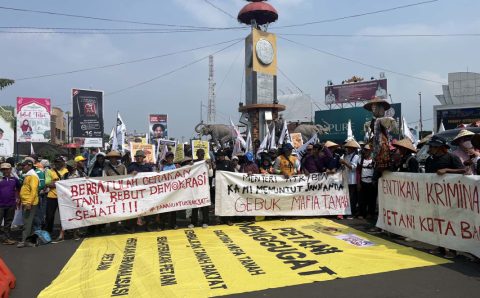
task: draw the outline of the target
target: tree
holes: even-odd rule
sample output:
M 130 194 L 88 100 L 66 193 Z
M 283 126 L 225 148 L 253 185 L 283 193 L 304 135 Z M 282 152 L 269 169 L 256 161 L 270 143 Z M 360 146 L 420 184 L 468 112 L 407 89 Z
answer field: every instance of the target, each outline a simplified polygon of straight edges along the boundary
M 2 78 L 0 78 L 0 90 L 1 90 L 10 85 L 14 84 L 15 81 L 13 80 Z

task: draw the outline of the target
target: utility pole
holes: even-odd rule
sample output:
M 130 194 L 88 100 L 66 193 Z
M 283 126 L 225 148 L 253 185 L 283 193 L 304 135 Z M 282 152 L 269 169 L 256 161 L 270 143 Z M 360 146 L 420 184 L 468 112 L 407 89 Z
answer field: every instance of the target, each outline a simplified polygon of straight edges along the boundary
M 420 131 L 419 135 L 421 139 L 422 136 L 421 134 L 423 131 L 423 127 L 422 110 L 422 101 L 421 92 L 419 92 L 418 95 L 419 95 L 419 99 L 420 109 L 419 108 L 420 113 L 420 117 L 419 121 L 420 125 Z
M 216 97 L 215 92 L 215 86 L 216 84 L 214 80 L 214 64 L 213 57 L 211 54 L 209 57 L 209 67 L 208 88 L 208 106 L 207 119 L 207 123 L 212 124 L 216 122 L 216 116 L 215 97 Z

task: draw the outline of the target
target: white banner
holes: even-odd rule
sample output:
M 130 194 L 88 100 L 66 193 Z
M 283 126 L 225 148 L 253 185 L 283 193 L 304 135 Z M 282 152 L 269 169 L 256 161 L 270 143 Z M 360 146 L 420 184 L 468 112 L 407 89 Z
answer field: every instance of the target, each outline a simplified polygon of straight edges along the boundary
M 251 175 L 229 172 L 217 171 L 215 180 L 216 186 L 216 197 L 215 214 L 222 216 L 306 216 L 329 215 L 346 215 L 351 214 L 347 182 L 340 173 L 329 175 L 322 173 L 317 174 L 293 176 L 287 179 L 280 175 Z
M 208 169 L 204 161 L 195 165 L 158 173 L 140 173 L 134 176 L 120 176 L 104 177 L 99 179 L 87 178 L 81 178 L 56 182 L 62 228 L 66 230 L 86 226 L 119 221 L 142 216 L 192 208 L 196 208 L 210 205 L 210 197 L 208 179 Z
M 379 181 L 379 215 L 377 227 L 416 240 L 434 245 L 471 253 L 480 258 L 480 208 L 479 204 L 480 176 L 448 175 L 400 173 L 385 173 Z

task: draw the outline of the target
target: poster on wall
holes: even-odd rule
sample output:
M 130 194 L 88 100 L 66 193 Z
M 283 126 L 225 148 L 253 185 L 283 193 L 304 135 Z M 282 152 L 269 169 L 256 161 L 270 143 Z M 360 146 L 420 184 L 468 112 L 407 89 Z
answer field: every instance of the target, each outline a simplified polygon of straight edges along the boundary
M 46 98 L 37 98 L 17 97 L 17 142 L 49 142 L 51 135 L 51 128 L 50 124 L 51 114 L 51 106 L 50 99 Z
M 103 145 L 104 124 L 103 117 L 103 91 L 86 90 L 78 89 L 72 89 L 73 118 L 72 125 L 73 140 L 77 144 L 84 147 L 102 147 Z
M 0 157 L 8 157 L 13 156 L 14 148 L 14 123 L 15 119 L 13 115 L 13 107 L 10 111 L 7 106 L 6 108 L 0 106 Z
M 157 144 L 158 139 L 168 139 L 168 115 L 166 114 L 150 114 L 149 117 L 149 134 L 150 138 L 149 143 L 152 144 Z

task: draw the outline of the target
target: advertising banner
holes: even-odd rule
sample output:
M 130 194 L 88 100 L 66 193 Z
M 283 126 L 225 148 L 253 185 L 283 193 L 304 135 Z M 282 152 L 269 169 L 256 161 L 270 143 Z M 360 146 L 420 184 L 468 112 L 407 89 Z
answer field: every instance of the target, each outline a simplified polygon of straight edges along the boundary
M 103 91 L 72 89 L 73 116 L 72 127 L 73 138 L 74 142 L 84 147 L 96 147 L 100 148 L 103 147 L 104 122 L 103 117 Z
M 379 182 L 378 188 L 379 212 L 377 227 L 396 234 L 433 245 L 470 253 L 480 257 L 480 176 L 471 175 L 467 176 L 461 175 L 414 174 L 410 173 L 388 173 L 383 175 Z
M 142 150 L 145 154 L 146 156 L 145 161 L 146 163 L 155 164 L 156 162 L 156 155 L 155 146 L 152 144 L 148 144 L 140 143 L 130 142 L 130 149 L 132 161 L 132 162 L 136 161 L 134 156 L 138 150 Z
M 202 229 L 181 229 L 150 233 L 125 234 L 106 237 L 92 237 L 84 240 L 55 280 L 39 294 L 39 298 L 52 297 L 213 297 L 333 280 L 372 274 L 379 274 L 398 270 L 448 264 L 448 260 L 368 234 L 326 219 L 312 218 L 283 221 L 242 222 L 232 226 L 218 225 Z M 309 296 L 322 297 L 319 293 L 312 292 Z M 260 296 L 257 292 L 242 296 Z M 272 297 L 282 297 L 273 293 Z
M 330 215 L 347 215 L 351 213 L 347 180 L 343 178 L 342 172 L 332 175 L 327 175 L 323 173 L 316 173 L 307 176 L 303 175 L 293 176 L 287 179 L 279 175 L 251 175 L 221 171 L 217 171 L 215 180 L 216 195 L 215 214 L 219 216 L 307 216 Z
M 457 128 L 460 124 L 470 124 L 480 119 L 480 107 L 469 107 L 467 108 L 462 108 L 440 109 L 436 109 L 436 123 L 437 127 L 434 129 L 437 129 L 441 122 L 443 123 L 445 130 L 453 129 Z
M 14 148 L 14 123 L 15 119 L 13 113 L 13 106 L 10 111 L 9 107 L 4 107 L 0 106 L 0 157 L 8 157 L 13 156 Z
M 327 139 L 337 143 L 342 143 L 347 139 L 348 121 L 351 120 L 352 131 L 354 136 L 357 141 L 363 140 L 365 136 L 364 125 L 372 120 L 372 113 L 366 110 L 362 107 L 356 107 L 352 108 L 347 108 L 327 110 L 317 111 L 315 113 L 315 124 L 319 124 L 330 129 L 329 133 L 325 136 L 321 136 L 321 140 Z M 400 103 L 391 104 L 391 108 L 386 113 L 388 116 L 393 117 L 399 125 L 402 120 L 401 105 Z
M 95 179 L 89 178 L 80 178 L 60 181 L 56 183 L 58 195 L 58 201 L 62 228 L 66 230 L 111 222 L 116 222 L 136 217 L 192 208 L 197 208 L 210 205 L 210 197 L 208 179 L 208 170 L 206 164 L 202 162 L 194 165 L 160 173 L 140 173 L 134 176 L 112 176 Z
M 156 144 L 158 139 L 168 139 L 168 115 L 166 114 L 153 114 L 149 115 L 149 127 L 150 143 L 152 144 Z
M 325 104 L 339 104 L 352 102 L 359 101 L 371 100 L 375 97 L 379 97 L 383 99 L 387 99 L 388 95 L 387 88 L 387 79 L 379 79 L 381 80 L 361 81 L 363 82 L 340 84 L 342 85 L 333 85 L 325 87 Z
M 51 117 L 51 106 L 50 99 L 44 98 L 35 98 L 17 97 L 17 142 L 48 142 L 51 137 L 51 125 L 50 121 Z M 62 121 L 62 119 L 57 119 L 57 121 Z
M 208 141 L 198 140 L 192 140 L 192 156 L 193 160 L 194 160 L 198 159 L 197 154 L 197 150 L 199 149 L 203 149 L 205 152 L 205 160 L 206 160 L 210 159 L 209 150 L 209 143 Z

